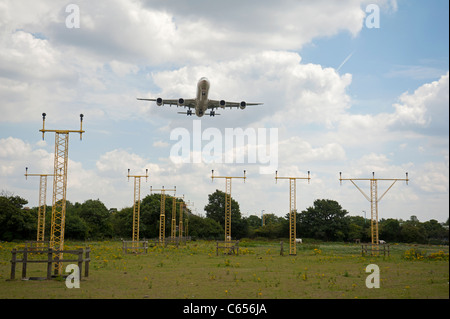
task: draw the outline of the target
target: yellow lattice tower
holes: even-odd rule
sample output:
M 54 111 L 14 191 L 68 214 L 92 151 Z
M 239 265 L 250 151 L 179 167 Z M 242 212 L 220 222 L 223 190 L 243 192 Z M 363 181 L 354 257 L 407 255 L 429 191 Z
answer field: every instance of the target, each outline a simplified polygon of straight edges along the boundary
M 225 232 L 225 242 L 228 243 L 231 241 L 231 183 L 233 178 L 238 179 L 244 179 L 244 183 L 245 183 L 246 177 L 246 172 L 244 169 L 244 176 L 242 177 L 220 176 L 214 176 L 214 170 L 212 170 L 212 177 L 211 175 L 212 180 L 215 178 L 224 178 L 226 181 L 225 202 L 225 220 L 224 224 Z
M 152 186 L 150 186 L 150 193 L 152 193 L 152 191 L 160 191 L 161 193 L 160 208 L 160 217 L 159 238 L 159 242 L 160 244 L 164 244 L 165 238 L 165 201 L 166 191 L 174 191 L 174 197 L 175 199 L 176 187 L 175 185 L 173 189 L 165 189 L 163 185 L 161 189 L 152 189 Z
M 68 166 L 68 151 L 69 133 L 80 133 L 80 140 L 82 139 L 82 135 L 85 131 L 82 130 L 83 114 L 80 114 L 80 130 L 53 130 L 45 129 L 45 120 L 46 114 L 43 112 L 43 127 L 40 131 L 44 140 L 44 132 L 55 132 L 55 143 L 53 185 L 52 210 L 51 224 L 50 247 L 56 250 L 60 251 L 64 250 L 65 217 L 66 207 L 67 180 Z M 55 275 L 62 275 L 62 263 L 57 261 L 54 265 Z M 63 256 L 59 251 L 54 254 L 56 260 L 57 259 L 62 260 Z
M 406 181 L 407 185 L 409 180 L 407 171 L 405 179 L 378 179 L 374 177 L 374 172 L 372 172 L 372 178 L 354 178 L 342 179 L 342 174 L 340 171 L 340 182 L 342 186 L 342 180 L 350 180 L 353 184 L 363 195 L 371 204 L 371 233 L 372 253 L 378 254 L 379 246 L 378 220 L 378 204 L 385 195 L 393 186 L 397 181 Z M 377 188 L 378 181 L 393 181 L 393 182 L 382 195 L 378 198 L 378 186 Z M 367 195 L 354 181 L 370 181 L 370 196 Z
M 146 169 L 146 174 L 144 175 L 130 175 L 130 169 L 128 169 L 128 182 L 130 177 L 134 177 L 134 191 L 133 214 L 133 222 L 132 241 L 133 241 L 132 245 L 133 247 L 137 247 L 138 246 L 139 238 L 139 231 L 140 209 L 140 192 L 141 178 L 144 177 L 148 180 L 148 169 Z
M 183 212 L 186 205 L 184 201 L 184 194 L 183 196 L 183 200 L 179 201 L 179 209 L 180 207 L 179 218 L 178 235 L 180 240 L 182 239 L 183 235 Z
M 173 199 L 172 215 L 171 226 L 171 238 L 174 239 L 176 238 L 176 208 L 177 200 L 179 199 L 184 200 L 184 195 L 183 195 L 180 197 L 174 196 Z M 182 205 L 183 201 L 180 201 L 180 212 L 182 209 Z
M 53 176 L 53 174 L 28 174 L 28 167 L 26 167 L 26 172 L 25 174 L 26 180 L 28 176 L 40 176 L 39 193 L 39 206 L 38 211 L 37 234 L 37 242 L 43 242 L 45 237 L 45 224 L 46 204 L 47 176 Z
M 289 235 L 290 251 L 290 255 L 296 255 L 296 211 L 297 213 L 296 204 L 296 179 L 307 179 L 309 184 L 310 178 L 310 171 L 308 171 L 308 177 L 278 177 L 276 170 L 275 180 L 282 179 L 289 179 L 290 183 L 290 198 L 289 221 Z
M 185 222 L 184 227 L 184 233 L 185 237 L 188 237 L 188 214 L 186 214 Z M 191 203 L 189 200 L 185 205 L 185 207 L 192 207 L 194 206 L 194 202 Z

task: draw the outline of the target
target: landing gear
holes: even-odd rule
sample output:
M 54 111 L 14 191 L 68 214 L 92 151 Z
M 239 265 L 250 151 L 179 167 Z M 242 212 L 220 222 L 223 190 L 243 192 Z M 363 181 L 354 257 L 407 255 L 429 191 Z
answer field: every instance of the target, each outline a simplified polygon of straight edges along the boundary
M 210 117 L 214 117 L 215 115 L 215 111 L 210 111 Z
M 186 116 L 192 116 L 192 110 L 189 109 L 186 114 L 188 115 Z

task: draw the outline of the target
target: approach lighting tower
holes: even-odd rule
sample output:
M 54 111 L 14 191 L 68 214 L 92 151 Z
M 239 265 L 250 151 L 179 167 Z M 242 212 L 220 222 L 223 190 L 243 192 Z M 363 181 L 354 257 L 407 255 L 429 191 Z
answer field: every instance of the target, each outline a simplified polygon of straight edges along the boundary
M 133 247 L 137 247 L 138 246 L 139 238 L 139 231 L 140 209 L 140 192 L 141 178 L 144 177 L 148 180 L 148 169 L 146 169 L 146 174 L 144 175 L 130 175 L 130 169 L 128 169 L 128 182 L 130 177 L 134 177 L 134 191 L 133 214 L 133 222 L 132 241 L 133 241 L 132 245 Z
M 183 200 L 179 202 L 180 204 L 180 212 L 182 211 L 182 207 L 184 198 L 184 194 L 180 197 L 174 196 L 173 199 L 172 219 L 171 222 L 171 238 L 174 239 L 176 238 L 176 208 L 177 200 L 179 199 Z
M 82 140 L 82 134 L 86 131 L 82 130 L 83 114 L 80 114 L 80 130 L 53 130 L 45 129 L 45 121 L 46 113 L 42 113 L 43 121 L 43 128 L 38 131 L 42 132 L 42 137 L 44 140 L 44 132 L 55 132 L 55 138 L 54 166 L 53 183 L 52 213 L 51 222 L 50 247 L 60 251 L 64 249 L 65 218 L 66 208 L 67 176 L 68 170 L 68 153 L 69 133 L 80 133 L 80 140 Z M 57 261 L 54 265 L 54 271 L 56 275 L 62 275 L 62 263 Z M 54 257 L 57 259 L 62 260 L 63 256 L 61 252 L 57 252 Z
M 289 221 L 289 235 L 290 251 L 290 255 L 296 255 L 296 198 L 296 179 L 304 179 L 308 180 L 308 185 L 310 181 L 310 171 L 308 171 L 308 177 L 278 177 L 278 174 L 276 170 L 275 180 L 282 179 L 289 179 L 290 183 L 290 198 Z
M 342 186 L 342 181 L 346 180 L 350 180 L 353 184 L 363 195 L 371 204 L 371 240 L 372 246 L 376 246 L 375 247 L 376 254 L 378 254 L 379 237 L 378 230 L 378 204 L 385 195 L 393 186 L 397 181 L 406 181 L 407 185 L 409 180 L 407 171 L 406 173 L 406 179 L 376 179 L 374 176 L 374 172 L 372 172 L 372 178 L 354 178 L 342 179 L 342 172 L 340 172 L 340 183 Z M 383 194 L 379 198 L 377 187 L 378 181 L 394 181 Z M 354 181 L 370 181 L 370 196 L 367 195 Z M 372 251 L 373 254 L 373 248 Z
M 231 187 L 232 183 L 231 183 L 233 178 L 240 179 L 244 179 L 244 183 L 245 183 L 246 177 L 246 172 L 244 169 L 244 176 L 242 177 L 220 176 L 214 176 L 214 170 L 212 170 L 212 177 L 211 175 L 212 180 L 215 178 L 224 178 L 226 181 L 225 202 L 225 222 L 224 220 L 225 226 L 224 224 L 225 232 L 225 242 L 228 243 L 231 241 Z
M 38 213 L 37 236 L 37 242 L 43 242 L 45 237 L 45 225 L 46 205 L 46 201 L 47 179 L 48 176 L 53 176 L 53 174 L 28 174 L 28 167 L 26 167 L 26 172 L 25 174 L 26 180 L 28 176 L 40 176 L 39 193 L 39 204 Z
M 188 223 L 189 219 L 188 218 L 187 219 L 188 215 L 186 211 L 186 215 L 184 229 L 184 233 L 185 237 L 188 237 Z M 189 200 L 185 205 L 185 207 L 194 207 L 194 202 L 191 203 Z M 190 209 L 191 211 L 193 210 L 191 209 Z
M 178 235 L 180 240 L 182 239 L 183 235 L 183 212 L 186 206 L 186 204 L 184 201 L 184 196 L 183 194 L 183 199 L 179 202 L 180 206 L 179 205 L 180 211 L 179 216 L 179 220 Z
M 150 186 L 150 193 L 152 193 L 152 191 L 160 191 L 161 193 L 160 208 L 160 217 L 159 238 L 159 242 L 160 244 L 164 244 L 165 238 L 165 201 L 166 191 L 173 191 L 174 193 L 174 197 L 175 199 L 176 187 L 175 185 L 173 189 L 165 189 L 163 185 L 161 189 L 152 189 L 152 186 Z

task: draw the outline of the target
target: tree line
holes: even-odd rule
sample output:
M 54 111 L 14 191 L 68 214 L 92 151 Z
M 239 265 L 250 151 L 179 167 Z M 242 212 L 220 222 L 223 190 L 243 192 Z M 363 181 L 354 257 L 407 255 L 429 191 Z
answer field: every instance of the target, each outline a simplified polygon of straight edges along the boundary
M 358 239 L 362 242 L 370 242 L 370 220 L 359 216 L 351 216 L 337 201 L 326 199 L 316 199 L 312 206 L 296 214 L 297 237 L 325 241 L 344 241 L 351 242 Z M 99 240 L 115 238 L 131 239 L 133 207 L 128 207 L 118 210 L 110 210 L 98 199 L 89 199 L 82 203 L 66 201 L 65 239 L 77 240 Z M 389 242 L 423 243 L 428 244 L 448 244 L 449 232 L 448 218 L 444 224 L 432 219 L 422 223 L 414 215 L 407 220 L 389 218 L 379 220 L 379 238 Z M 0 241 L 36 240 L 38 207 L 26 208 L 27 200 L 23 198 L 2 192 L 0 196 Z M 238 202 L 231 199 L 231 231 L 233 239 L 250 238 L 287 238 L 289 233 L 289 213 L 282 217 L 275 214 L 264 214 L 264 224 L 260 216 L 253 215 L 246 217 L 241 214 Z M 189 236 L 201 239 L 224 239 L 224 192 L 217 190 L 208 196 L 208 203 L 204 208 L 207 216 L 199 216 L 186 209 L 184 213 L 184 225 L 188 225 Z M 140 238 L 158 238 L 159 229 L 161 194 L 152 194 L 143 198 L 140 205 Z M 170 236 L 173 196 L 166 195 L 165 206 L 166 236 Z M 51 207 L 46 207 L 46 239 L 50 236 Z M 179 222 L 179 204 L 177 204 L 177 227 Z

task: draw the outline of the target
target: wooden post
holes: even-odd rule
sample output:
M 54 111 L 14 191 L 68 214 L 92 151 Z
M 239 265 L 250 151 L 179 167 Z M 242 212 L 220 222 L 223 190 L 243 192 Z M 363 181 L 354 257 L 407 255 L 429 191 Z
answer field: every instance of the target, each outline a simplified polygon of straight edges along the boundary
M 52 248 L 48 248 L 48 253 L 47 270 L 47 279 L 50 280 L 51 278 L 52 263 L 53 255 L 53 250 Z
M 217 240 L 216 245 L 216 256 L 218 256 L 219 243 Z
M 283 241 L 281 241 L 280 244 L 280 255 L 283 256 L 284 254 Z
M 90 254 L 90 247 L 86 247 L 85 253 L 86 251 L 85 258 L 85 277 L 88 277 L 89 273 Z
M 236 243 L 237 253 L 238 256 L 239 254 L 239 239 Z
M 26 277 L 27 264 L 28 252 L 27 247 L 25 247 L 24 250 L 22 264 L 22 279 L 25 279 Z
M 15 279 L 16 260 L 17 249 L 14 248 L 12 251 L 11 268 L 11 272 L 10 279 L 13 280 Z
M 78 251 L 78 261 L 79 275 L 79 279 L 81 282 L 82 272 L 83 256 L 83 250 L 81 247 Z

